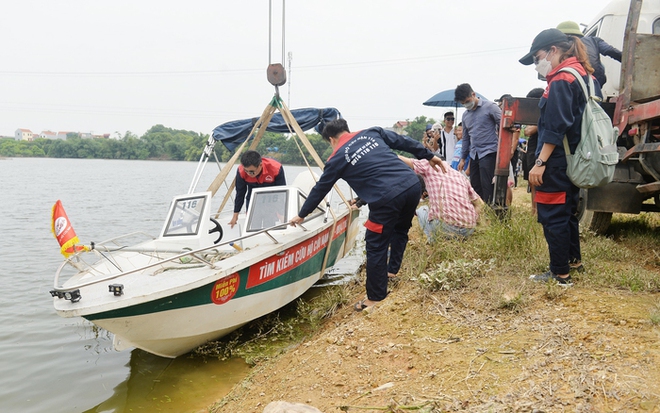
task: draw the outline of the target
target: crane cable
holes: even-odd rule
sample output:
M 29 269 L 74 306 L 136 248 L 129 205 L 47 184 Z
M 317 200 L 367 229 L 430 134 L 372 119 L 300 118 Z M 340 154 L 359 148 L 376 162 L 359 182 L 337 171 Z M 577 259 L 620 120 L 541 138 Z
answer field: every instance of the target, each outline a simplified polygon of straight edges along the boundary
M 267 79 L 275 88 L 275 94 L 279 99 L 279 86 L 286 84 L 286 72 L 283 64 L 285 56 L 285 0 L 282 0 L 282 63 L 272 63 L 272 45 L 273 19 L 272 0 L 269 0 L 269 36 L 268 57 L 269 63 L 267 71 Z
M 269 50 L 268 61 L 269 65 L 272 64 L 272 22 L 273 18 L 272 13 L 272 0 L 269 0 Z M 282 0 L 282 56 L 281 61 L 283 65 L 285 58 L 285 8 L 286 10 L 285 4 L 286 0 Z

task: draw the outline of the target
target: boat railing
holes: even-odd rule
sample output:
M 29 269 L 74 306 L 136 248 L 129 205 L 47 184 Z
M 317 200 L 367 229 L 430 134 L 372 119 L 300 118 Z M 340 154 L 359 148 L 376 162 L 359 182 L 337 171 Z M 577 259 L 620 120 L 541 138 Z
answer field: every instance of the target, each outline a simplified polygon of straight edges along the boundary
M 59 285 L 59 280 L 62 272 L 67 266 L 71 266 L 80 271 L 84 270 L 79 265 L 81 261 L 78 257 L 85 252 L 79 252 L 66 259 L 59 267 L 56 273 L 54 283 L 54 290 L 50 291 L 53 296 L 59 295 L 88 286 L 104 282 L 159 266 L 172 261 L 179 260 L 186 257 L 190 257 L 215 269 L 214 263 L 198 255 L 200 253 L 228 245 L 233 247 L 238 242 L 262 234 L 266 234 L 276 245 L 280 242 L 269 232 L 289 225 L 288 222 L 279 224 L 257 231 L 248 233 L 240 237 L 227 241 L 198 249 L 180 252 L 182 250 L 162 250 L 151 248 L 142 248 L 117 246 L 116 248 L 103 245 L 95 246 L 95 251 L 101 247 L 106 251 L 111 253 L 121 251 L 121 252 L 132 251 L 143 253 L 174 253 L 175 255 L 165 258 L 163 258 L 156 262 L 126 271 L 121 271 L 116 274 L 112 274 L 99 278 L 79 283 L 65 288 Z M 109 260 L 112 264 L 116 266 L 106 255 L 99 251 L 104 259 Z M 126 236 L 121 236 L 108 241 L 111 242 L 133 234 L 127 234 Z M 303 225 L 298 224 L 304 231 L 308 230 Z M 85 264 L 90 268 L 90 264 Z
M 157 238 L 153 236 L 142 231 L 138 231 L 130 233 L 111 238 L 98 243 L 92 243 L 95 249 L 101 246 L 106 246 L 106 244 L 114 243 L 114 244 L 118 245 L 117 242 L 122 239 L 132 237 L 139 235 L 142 235 L 149 239 L 153 240 Z

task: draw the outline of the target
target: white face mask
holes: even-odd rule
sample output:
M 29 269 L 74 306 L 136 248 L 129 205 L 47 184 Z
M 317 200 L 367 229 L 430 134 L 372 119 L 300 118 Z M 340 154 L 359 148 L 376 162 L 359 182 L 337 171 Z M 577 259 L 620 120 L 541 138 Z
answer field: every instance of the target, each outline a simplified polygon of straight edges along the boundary
M 475 104 L 476 103 L 472 100 L 466 103 L 463 103 L 464 108 L 467 110 L 472 110 L 474 108 Z
M 547 75 L 552 69 L 552 65 L 550 61 L 548 60 L 549 52 L 544 58 L 538 61 L 539 62 L 535 64 L 535 69 L 541 76 L 545 78 Z

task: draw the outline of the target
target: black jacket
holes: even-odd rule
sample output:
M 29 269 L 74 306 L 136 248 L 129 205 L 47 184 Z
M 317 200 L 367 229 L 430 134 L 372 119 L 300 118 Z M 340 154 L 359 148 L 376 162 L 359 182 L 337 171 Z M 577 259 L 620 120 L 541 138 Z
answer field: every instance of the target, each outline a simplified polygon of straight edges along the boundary
M 412 169 L 399 159 L 392 149 L 396 149 L 408 152 L 418 159 L 431 159 L 435 155 L 420 143 L 412 139 L 378 127 L 374 127 L 355 133 L 351 133 L 343 135 L 333 153 L 327 161 L 322 175 L 310 193 L 299 213 L 300 218 L 304 218 L 315 209 L 337 180 L 342 179 L 346 181 L 357 194 L 359 198 L 369 205 L 373 209 L 386 204 L 396 196 L 419 182 L 418 178 Z
M 607 80 L 604 68 L 600 60 L 600 55 L 608 56 L 620 62 L 622 57 L 622 52 L 604 41 L 601 38 L 588 36 L 581 39 L 586 48 L 590 63 L 594 70 L 593 74 L 600 84 L 601 88 Z

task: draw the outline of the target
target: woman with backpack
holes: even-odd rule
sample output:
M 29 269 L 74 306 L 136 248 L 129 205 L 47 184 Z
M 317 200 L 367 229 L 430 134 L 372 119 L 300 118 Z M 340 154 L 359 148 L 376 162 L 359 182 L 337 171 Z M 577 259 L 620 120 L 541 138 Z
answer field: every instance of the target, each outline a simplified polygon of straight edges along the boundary
M 578 37 L 564 34 L 557 29 L 547 29 L 538 34 L 533 41 L 529 53 L 519 60 L 523 65 L 535 64 L 536 71 L 547 80 L 548 84 L 539 102 L 540 116 L 538 123 L 538 140 L 535 163 L 529 174 L 529 183 L 536 187 L 536 196 L 538 222 L 542 224 L 549 251 L 550 260 L 549 271 L 529 277 L 534 281 L 543 282 L 554 280 L 561 286 L 571 286 L 572 282 L 570 274 L 571 270 L 582 270 L 579 234 L 579 223 L 576 214 L 579 197 L 579 188 L 575 186 L 567 176 L 567 162 L 563 142 L 566 135 L 571 152 L 575 150 L 581 138 L 582 115 L 586 105 L 585 95 L 577 79 L 570 73 L 560 70 L 564 68 L 574 68 L 588 85 L 594 69 L 590 66 L 585 47 Z M 591 92 L 601 97 L 600 87 L 595 80 L 594 85 L 596 90 Z

